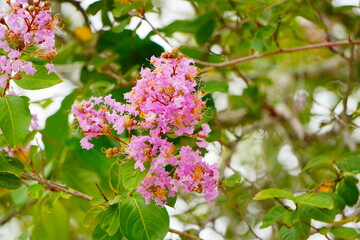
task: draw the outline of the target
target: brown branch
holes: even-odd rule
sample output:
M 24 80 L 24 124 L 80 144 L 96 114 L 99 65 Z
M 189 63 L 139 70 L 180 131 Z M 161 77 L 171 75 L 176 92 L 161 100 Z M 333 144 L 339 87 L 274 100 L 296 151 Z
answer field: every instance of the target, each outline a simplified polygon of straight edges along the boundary
M 157 35 L 166 43 L 172 48 L 174 48 L 167 38 L 162 35 L 157 28 L 156 29 L 154 25 L 152 25 L 152 23 L 145 17 L 145 13 L 141 15 L 136 15 L 134 16 L 138 17 L 146 22 L 152 29 L 155 33 Z
M 87 201 L 91 201 L 92 197 L 78 191 L 72 189 L 65 185 L 61 184 L 35 176 L 25 173 L 20 177 L 24 180 L 32 180 L 36 181 L 41 184 L 47 186 L 52 191 L 61 191 L 76 197 Z M 169 232 L 174 233 L 187 238 L 190 239 L 202 239 L 198 237 L 181 231 L 180 231 L 170 228 L 169 227 Z M 1 218 L 0 223 L 4 223 L 20 212 L 16 211 L 15 211 L 8 214 L 10 216 L 4 216 L 7 217 L 2 219 Z
M 31 175 L 26 173 L 25 173 L 20 177 L 24 180 L 32 180 L 37 181 L 37 182 L 50 188 L 51 191 L 61 191 L 63 192 L 82 199 L 88 201 L 89 201 L 93 198 L 91 197 L 78 191 L 72 189 L 64 185 L 53 182 L 49 180 L 44 179 L 40 177 Z
M 195 60 L 196 63 L 206 66 L 210 67 L 202 70 L 205 71 L 216 68 L 219 68 L 231 66 L 239 63 L 248 61 L 261 58 L 280 54 L 285 53 L 290 53 L 294 52 L 303 51 L 320 48 L 329 48 L 338 46 L 355 45 L 360 45 L 360 40 L 355 40 L 353 41 L 346 41 L 330 42 L 326 42 L 309 45 L 298 47 L 287 49 L 282 49 L 272 52 L 271 52 L 255 55 L 239 58 L 230 61 L 219 63 L 212 63 L 199 60 Z
M 197 239 L 201 240 L 202 239 L 197 236 L 193 235 L 192 235 L 188 233 L 179 231 L 171 228 L 169 228 L 169 232 L 174 233 L 180 236 L 190 239 Z

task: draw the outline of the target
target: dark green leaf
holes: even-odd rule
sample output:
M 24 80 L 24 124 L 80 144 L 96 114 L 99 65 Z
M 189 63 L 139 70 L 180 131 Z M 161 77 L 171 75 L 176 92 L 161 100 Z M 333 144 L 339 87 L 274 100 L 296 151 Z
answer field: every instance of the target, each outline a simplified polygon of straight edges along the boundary
M 107 234 L 107 235 L 112 236 L 116 234 L 119 228 L 119 222 L 121 218 L 119 220 L 120 214 L 120 210 L 119 205 L 115 204 L 116 205 L 111 205 L 107 210 L 103 212 L 100 221 L 100 225 L 101 229 L 108 233 Z
M 216 18 L 215 13 L 211 12 L 209 12 L 198 18 L 199 23 L 198 25 L 198 29 L 195 35 L 195 38 L 198 44 L 201 45 L 208 41 L 209 37 L 210 38 L 214 31 L 216 26 Z
M 13 190 L 13 189 L 17 189 L 17 188 L 21 187 L 21 179 L 17 176 L 14 174 L 9 172 L 5 172 L 1 171 L 0 174 L 0 187 L 1 187 Z
M 28 105 L 29 105 L 29 99 L 25 97 L 21 97 L 13 95 L 9 95 L 0 99 L 0 127 L 6 140 L 8 146 L 15 148 L 16 147 L 23 142 L 28 132 L 28 129 L 30 124 L 31 116 Z
M 102 6 L 102 2 L 100 1 L 96 1 L 94 2 L 91 4 L 90 4 L 86 10 L 87 13 L 91 15 L 95 15 L 97 12 L 101 10 Z
M 139 239 L 146 240 L 163 239 L 167 233 L 169 229 L 169 216 L 165 208 L 160 207 L 153 204 L 146 204 L 144 199 L 138 194 L 134 194 L 132 197 L 128 197 L 125 201 L 121 203 L 120 224 L 121 231 L 128 240 L 137 240 Z
M 312 219 L 328 223 L 332 223 L 337 213 L 336 211 L 332 209 L 333 210 L 324 209 L 316 207 L 305 205 L 304 204 L 301 208 L 301 211 L 303 215 L 308 217 Z
M 35 67 L 37 71 L 33 74 L 35 75 L 27 75 L 23 74 L 22 79 L 18 80 L 14 80 L 16 84 L 20 87 L 24 89 L 31 90 L 35 90 L 47 88 L 53 86 L 62 82 L 61 78 L 55 73 L 53 72 L 49 74 L 48 75 L 48 70 L 45 66 L 41 65 L 35 65 Z
M 358 180 L 355 178 L 351 176 L 347 176 L 343 179 L 341 180 L 337 188 L 337 194 L 343 198 L 348 206 L 352 206 L 356 204 L 358 200 L 359 196 L 359 190 L 357 186 L 357 184 Z
M 0 152 L 0 171 L 12 172 L 13 173 L 17 175 L 20 175 L 24 168 L 24 166 L 19 160 L 14 158 L 6 157 L 5 156 L 4 152 Z

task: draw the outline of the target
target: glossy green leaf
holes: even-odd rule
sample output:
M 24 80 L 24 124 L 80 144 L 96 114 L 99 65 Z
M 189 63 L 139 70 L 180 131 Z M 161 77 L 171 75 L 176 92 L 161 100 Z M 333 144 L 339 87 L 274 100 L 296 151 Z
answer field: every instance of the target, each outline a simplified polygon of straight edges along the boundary
M 6 172 L 2 171 L 0 173 L 0 187 L 1 187 L 13 190 L 13 189 L 17 189 L 17 188 L 21 187 L 21 179 L 17 176 L 14 174 L 10 172 Z
M 26 97 L 21 97 L 13 95 L 9 95 L 0 99 L 0 128 L 2 131 L 8 146 L 10 146 L 14 148 L 23 142 L 28 132 L 29 124 L 30 126 L 31 115 L 29 109 L 29 99 Z
M 169 216 L 165 208 L 160 207 L 153 204 L 146 204 L 144 199 L 138 194 L 134 194 L 132 197 L 128 197 L 125 201 L 121 203 L 120 224 L 121 231 L 128 240 L 137 240 L 139 239 L 146 240 L 163 239 L 167 233 L 169 229 Z
M 338 162 L 339 167 L 344 171 L 355 173 L 360 173 L 360 157 L 354 156 L 342 160 Z
M 352 206 L 356 204 L 358 200 L 359 196 L 359 190 L 357 186 L 358 180 L 355 178 L 351 176 L 347 176 L 342 179 L 338 185 L 337 190 L 337 194 L 343 198 L 345 202 L 348 206 Z
M 113 205 L 109 206 L 109 208 L 103 212 L 100 221 L 100 225 L 101 229 L 105 231 L 107 234 L 107 235 L 111 236 L 115 235 L 119 228 L 119 221 L 121 218 L 119 220 L 120 214 L 120 209 L 118 204 Z
M 347 227 L 338 227 L 330 230 L 330 231 L 335 237 L 343 239 L 354 239 L 359 236 L 359 235 L 355 229 Z
M 277 189 L 273 188 L 271 189 L 266 189 L 261 191 L 255 195 L 254 200 L 263 200 L 271 198 L 281 198 L 293 200 L 294 198 L 294 197 L 291 193 L 287 191 L 282 189 Z
M 308 193 L 310 194 L 305 194 L 298 196 L 295 197 L 295 203 L 307 205 L 316 207 L 328 209 L 332 209 L 334 207 L 334 203 L 332 198 L 327 195 L 323 194 Z
M 328 223 L 332 223 L 337 213 L 338 212 L 333 209 L 329 210 L 311 206 L 307 205 L 303 205 L 301 208 L 301 210 L 302 214 L 310 218 L 315 220 L 324 222 Z
M 262 224 L 260 227 L 260 229 L 266 228 L 274 223 L 278 221 L 287 213 L 288 213 L 288 209 L 287 211 L 283 206 L 275 206 L 269 210 L 265 215 L 263 219 Z
M 49 74 L 48 73 L 48 69 L 43 65 L 37 65 L 33 66 L 35 67 L 37 71 L 32 75 L 27 75 L 23 74 L 21 79 L 19 80 L 14 80 L 16 84 L 20 87 L 24 89 L 31 90 L 35 90 L 47 88 L 51 87 L 62 82 L 61 78 L 55 73 L 53 72 Z

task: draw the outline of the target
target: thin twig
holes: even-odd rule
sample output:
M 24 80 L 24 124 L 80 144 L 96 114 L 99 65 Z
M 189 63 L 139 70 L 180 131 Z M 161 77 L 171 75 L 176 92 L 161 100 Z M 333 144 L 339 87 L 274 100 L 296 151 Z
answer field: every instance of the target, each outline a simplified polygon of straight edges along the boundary
M 53 191 L 61 191 L 63 192 L 82 199 L 89 201 L 93 198 L 81 192 L 69 188 L 54 182 L 35 176 L 25 173 L 20 177 L 24 180 L 32 180 L 36 181 L 41 184 L 47 186 Z
M 255 55 L 239 58 L 230 61 L 219 63 L 212 63 L 199 60 L 195 60 L 196 63 L 206 66 L 210 66 L 209 67 L 202 70 L 204 71 L 211 70 L 211 69 L 231 66 L 239 63 L 248 61 L 261 58 L 280 54 L 285 53 L 289 53 L 308 50 L 320 48 L 326 48 L 338 46 L 355 45 L 360 45 L 360 40 L 356 40 L 352 41 L 346 41 L 330 42 L 326 42 L 315 44 L 298 47 L 287 49 L 282 49 L 272 52 L 271 52 Z
M 169 228 L 169 232 L 174 233 L 180 236 L 190 239 L 197 239 L 201 240 L 202 239 L 197 236 L 193 235 L 192 235 L 188 233 L 179 231 L 171 228 Z
M 141 15 L 135 15 L 146 22 L 152 29 L 156 34 L 157 35 L 164 41 L 172 48 L 174 48 L 172 44 L 170 43 L 168 39 L 161 34 L 158 29 L 154 27 L 150 21 L 146 18 L 145 14 Z
M 95 184 L 99 191 L 102 196 L 107 203 L 108 201 L 108 199 L 107 198 L 102 191 L 98 184 L 99 183 L 95 183 Z

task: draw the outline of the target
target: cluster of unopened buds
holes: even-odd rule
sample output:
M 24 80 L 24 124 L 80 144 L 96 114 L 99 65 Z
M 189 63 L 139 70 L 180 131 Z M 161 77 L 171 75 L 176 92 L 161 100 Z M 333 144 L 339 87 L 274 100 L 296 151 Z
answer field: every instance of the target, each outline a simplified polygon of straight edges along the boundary
M 0 58 L 0 87 L 5 88 L 9 88 L 9 82 L 12 78 L 18 80 L 22 78 L 21 71 L 28 75 L 33 75 L 37 69 L 33 66 L 32 62 L 21 59 L 23 55 L 34 55 L 51 61 L 56 54 L 55 45 L 55 37 L 56 25 L 59 20 L 56 16 L 54 20 L 51 15 L 51 4 L 50 0 L 43 1 L 39 0 L 7 0 L 0 12 L 0 47 L 4 53 Z M 50 73 L 55 71 L 52 63 L 47 63 L 46 67 Z
M 107 158 L 121 156 L 125 159 L 135 161 L 135 168 L 148 172 L 137 191 L 141 193 L 148 203 L 152 199 L 159 205 L 163 206 L 166 202 L 167 197 L 174 197 L 177 191 L 202 193 L 208 202 L 216 198 L 218 194 L 217 185 L 219 176 L 217 164 L 210 165 L 204 162 L 199 149 L 207 147 L 208 144 L 205 139 L 211 131 L 209 125 L 204 123 L 200 126 L 202 119 L 202 112 L 206 106 L 202 99 L 203 92 L 196 90 L 197 84 L 196 76 L 199 72 L 198 68 L 193 65 L 193 61 L 175 52 L 171 53 L 163 53 L 160 58 L 152 57 L 150 61 L 154 68 L 144 68 L 141 72 L 141 77 L 133 88 L 131 92 L 125 94 L 126 104 L 115 101 L 111 95 L 103 97 L 92 97 L 87 101 L 83 101 L 79 104 L 73 106 L 72 111 L 81 130 L 86 135 L 81 141 L 82 148 L 91 149 L 93 144 L 89 142 L 92 138 L 107 135 L 119 141 L 120 147 L 110 148 L 105 150 Z M 197 145 L 194 149 L 187 144 L 177 148 L 168 135 L 184 136 L 195 139 Z M 125 141 L 119 136 L 127 133 L 129 141 Z M 150 169 L 145 167 L 150 164 Z

